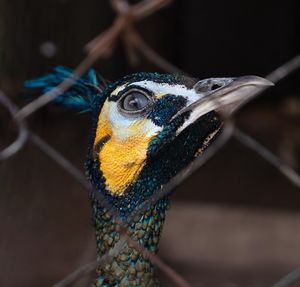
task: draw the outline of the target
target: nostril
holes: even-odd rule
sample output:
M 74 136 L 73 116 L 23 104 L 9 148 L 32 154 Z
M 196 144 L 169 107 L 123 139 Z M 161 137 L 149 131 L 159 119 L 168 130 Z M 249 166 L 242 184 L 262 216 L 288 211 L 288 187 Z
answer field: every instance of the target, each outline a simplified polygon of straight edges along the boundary
M 214 84 L 211 86 L 211 90 L 215 90 L 221 87 L 223 85 L 218 84 Z
M 196 83 L 193 88 L 195 89 L 197 93 L 201 93 L 205 94 L 210 93 L 216 90 L 223 88 L 231 83 L 235 78 L 211 78 L 207 79 L 201 80 Z
M 195 87 L 195 89 L 200 93 L 205 93 L 213 91 L 222 87 L 223 85 L 219 83 L 216 83 L 211 80 L 207 80 L 209 81 L 205 81 L 198 83 Z

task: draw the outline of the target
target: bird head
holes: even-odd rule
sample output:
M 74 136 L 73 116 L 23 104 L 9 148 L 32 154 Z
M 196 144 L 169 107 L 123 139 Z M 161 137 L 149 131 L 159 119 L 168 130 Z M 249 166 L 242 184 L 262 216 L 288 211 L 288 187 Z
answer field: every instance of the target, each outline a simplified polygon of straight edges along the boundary
M 169 181 L 198 157 L 201 156 L 206 147 L 212 142 L 222 127 L 222 120 L 220 113 L 230 114 L 238 108 L 247 98 L 240 96 L 249 93 L 248 89 L 252 89 L 260 86 L 271 85 L 268 81 L 262 78 L 254 76 L 248 76 L 233 78 L 213 78 L 202 80 L 183 76 L 154 73 L 139 73 L 127 76 L 104 87 L 98 81 L 94 70 L 90 70 L 86 76 L 77 81 L 71 90 L 59 97 L 57 101 L 69 106 L 75 106 L 92 112 L 93 124 L 89 149 L 86 162 L 88 176 L 94 188 L 95 192 L 99 192 L 106 196 L 107 200 L 117 208 L 122 216 L 126 216 L 137 207 L 156 193 L 160 192 Z M 27 82 L 27 86 L 43 88 L 56 85 L 72 72 L 62 67 L 57 67 L 54 74 L 32 81 Z
M 217 112 L 232 113 L 241 103 L 240 94 L 250 87 L 271 84 L 264 79 L 254 76 L 250 76 L 235 78 L 213 78 L 202 80 L 182 76 L 153 73 L 138 73 L 126 77 L 109 85 L 103 92 L 103 99 L 98 107 L 94 122 L 94 128 L 86 166 L 92 183 L 96 190 L 104 191 L 121 213 L 126 215 L 154 194 L 160 191 L 175 175 L 203 153 L 204 149 L 212 142 L 222 126 L 222 120 Z

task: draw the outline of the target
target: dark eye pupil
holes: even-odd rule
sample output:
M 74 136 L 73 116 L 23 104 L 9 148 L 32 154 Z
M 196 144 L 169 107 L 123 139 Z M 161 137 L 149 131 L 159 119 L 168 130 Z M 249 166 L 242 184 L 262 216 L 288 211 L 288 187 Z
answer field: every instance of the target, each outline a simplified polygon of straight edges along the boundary
M 122 107 L 124 110 L 131 111 L 137 111 L 142 109 L 148 105 L 149 101 L 148 97 L 141 93 L 137 92 L 131 92 L 124 97 Z

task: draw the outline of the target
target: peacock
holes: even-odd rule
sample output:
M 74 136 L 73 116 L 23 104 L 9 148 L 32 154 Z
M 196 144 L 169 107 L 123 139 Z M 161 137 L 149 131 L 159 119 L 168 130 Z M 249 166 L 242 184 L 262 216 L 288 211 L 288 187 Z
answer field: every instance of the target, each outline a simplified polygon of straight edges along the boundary
M 71 88 L 55 99 L 56 103 L 90 113 L 92 121 L 89 145 L 85 165 L 87 176 L 93 188 L 89 195 L 96 237 L 97 257 L 100 258 L 115 246 L 120 238 L 117 219 L 97 199 L 98 193 L 118 212 L 118 216 L 125 221 L 146 201 L 161 191 L 164 186 L 181 171 L 188 167 L 190 163 L 202 155 L 204 150 L 212 143 L 222 130 L 222 118 L 219 112 L 221 108 L 205 100 L 210 99 L 224 100 L 230 98 L 234 99 L 225 107 L 231 111 L 240 104 L 239 91 L 248 87 L 271 85 L 267 80 L 254 76 L 246 76 L 234 78 L 213 78 L 202 80 L 180 75 L 143 72 L 128 75 L 114 82 L 107 82 L 99 78 L 95 70 L 91 68 L 85 75 L 78 79 Z M 97 268 L 93 286 L 159 286 L 159 282 L 155 274 L 155 266 L 133 246 L 127 243 L 111 261 Z M 170 200 L 170 193 L 148 207 L 143 213 L 134 216 L 128 224 L 128 231 L 131 237 L 151 252 L 157 253 L 160 236 Z M 49 91 L 72 75 L 73 70 L 59 65 L 50 74 L 25 82 L 26 88 Z

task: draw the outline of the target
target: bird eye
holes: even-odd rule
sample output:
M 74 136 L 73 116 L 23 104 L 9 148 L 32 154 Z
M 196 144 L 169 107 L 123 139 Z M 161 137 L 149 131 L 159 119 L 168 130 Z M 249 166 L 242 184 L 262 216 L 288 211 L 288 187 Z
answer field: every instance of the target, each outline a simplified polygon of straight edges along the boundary
M 145 92 L 137 90 L 131 90 L 122 97 L 120 103 L 120 108 L 125 111 L 130 112 L 137 112 L 141 111 L 146 107 L 148 106 L 151 100 L 150 98 Z

